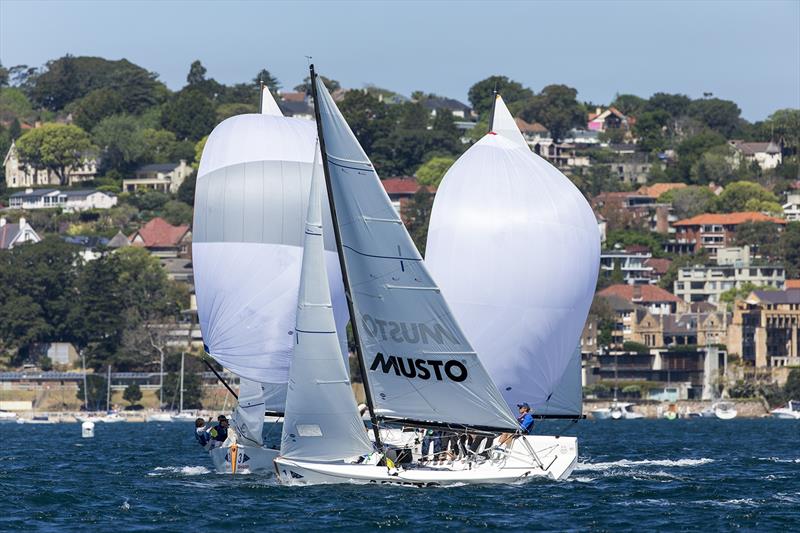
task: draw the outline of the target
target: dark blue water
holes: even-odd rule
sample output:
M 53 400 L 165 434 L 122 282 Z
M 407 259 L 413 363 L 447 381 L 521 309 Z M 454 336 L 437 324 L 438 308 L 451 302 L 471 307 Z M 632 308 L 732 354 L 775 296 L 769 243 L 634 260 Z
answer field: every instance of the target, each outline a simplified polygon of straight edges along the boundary
M 541 530 L 691 529 L 696 530 L 797 530 L 800 525 L 800 421 L 764 420 L 718 420 L 582 422 L 575 428 L 580 440 L 580 464 L 568 482 L 534 481 L 514 486 L 478 486 L 426 489 L 385 486 L 341 486 L 283 487 L 260 475 L 229 476 L 212 473 L 210 459 L 194 442 L 192 424 L 98 424 L 95 439 L 81 439 L 79 424 L 44 426 L 2 424 L 3 444 L 0 453 L 0 530 L 195 531 L 299 529 L 419 529 L 423 528 Z M 550 423 L 548 434 L 564 424 Z

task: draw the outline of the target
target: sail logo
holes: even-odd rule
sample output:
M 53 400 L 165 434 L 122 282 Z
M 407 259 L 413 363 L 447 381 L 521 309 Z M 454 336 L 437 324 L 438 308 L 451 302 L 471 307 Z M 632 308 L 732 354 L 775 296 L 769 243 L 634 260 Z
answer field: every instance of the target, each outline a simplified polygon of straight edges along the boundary
M 412 323 L 382 320 L 366 314 L 362 316 L 362 325 L 365 331 L 373 338 L 385 341 L 390 340 L 397 343 L 426 344 L 433 342 L 437 344 L 442 344 L 447 341 L 453 344 L 461 344 L 458 337 L 438 322 L 431 325 L 424 323 Z
M 459 383 L 465 381 L 468 376 L 468 370 L 464 364 L 456 360 L 430 360 L 398 357 L 391 355 L 387 357 L 382 353 L 378 351 L 371 365 L 370 370 L 375 372 L 378 368 L 387 375 L 394 371 L 395 375 L 410 378 L 417 378 L 428 381 L 433 375 L 437 381 L 442 381 L 446 377 L 451 381 Z

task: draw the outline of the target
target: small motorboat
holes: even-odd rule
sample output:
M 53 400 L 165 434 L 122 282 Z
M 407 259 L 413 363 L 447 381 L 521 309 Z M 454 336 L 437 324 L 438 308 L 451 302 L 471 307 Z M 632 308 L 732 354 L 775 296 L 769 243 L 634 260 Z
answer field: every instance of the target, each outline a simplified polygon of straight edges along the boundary
M 599 408 L 594 410 L 590 411 L 590 413 L 594 419 L 600 420 L 611 419 L 611 408 Z
M 192 421 L 196 420 L 197 416 L 195 413 L 189 412 L 181 412 L 170 416 L 171 420 L 175 422 L 179 422 Z
M 735 407 L 734 403 L 726 401 L 721 401 L 712 405 L 712 409 L 716 418 L 724 420 L 730 420 L 736 417 L 738 413 Z
M 31 419 L 21 418 L 17 418 L 16 421 L 19 424 L 54 424 L 58 423 L 58 419 L 51 418 L 47 415 L 34 415 Z
M 640 419 L 645 418 L 643 414 L 634 411 L 635 404 L 624 402 L 616 402 L 610 407 L 611 419 L 616 420 L 627 419 L 625 420 L 634 419 Z
M 800 401 L 792 400 L 788 402 L 787 406 L 775 409 L 770 412 L 771 416 L 775 418 L 784 419 L 800 419 Z
M 104 416 L 99 418 L 98 421 L 104 423 L 112 423 L 127 422 L 126 418 L 118 413 L 112 412 Z
M 0 422 L 12 422 L 16 421 L 18 417 L 16 413 L 8 411 L 2 410 L 0 410 Z

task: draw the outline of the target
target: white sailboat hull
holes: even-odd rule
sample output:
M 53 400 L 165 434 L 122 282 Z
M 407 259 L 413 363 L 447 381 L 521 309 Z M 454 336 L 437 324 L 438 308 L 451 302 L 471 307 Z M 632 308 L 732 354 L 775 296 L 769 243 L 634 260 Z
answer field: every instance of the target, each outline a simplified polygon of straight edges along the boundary
M 237 444 L 235 453 L 231 453 L 231 445 L 227 444 L 210 450 L 209 453 L 217 473 L 224 474 L 251 473 L 270 473 L 274 472 L 274 461 L 279 455 L 279 450 L 269 448 Z M 231 458 L 235 457 L 235 468 Z
M 800 419 L 800 411 L 793 411 L 787 408 L 779 408 L 771 411 L 771 415 L 773 418 L 784 419 Z
M 568 477 L 576 465 L 578 454 L 577 439 L 573 437 L 525 436 L 525 440 L 536 453 L 538 462 L 529 453 L 526 446 L 520 439 L 516 439 L 509 453 L 496 453 L 491 459 L 459 459 L 426 464 L 402 465 L 390 471 L 387 467 L 369 464 L 321 463 L 288 459 L 280 457 L 275 460 L 275 469 L 280 481 L 286 483 L 308 484 L 373 483 L 424 486 L 440 486 L 464 484 L 510 483 L 536 478 L 562 480 Z

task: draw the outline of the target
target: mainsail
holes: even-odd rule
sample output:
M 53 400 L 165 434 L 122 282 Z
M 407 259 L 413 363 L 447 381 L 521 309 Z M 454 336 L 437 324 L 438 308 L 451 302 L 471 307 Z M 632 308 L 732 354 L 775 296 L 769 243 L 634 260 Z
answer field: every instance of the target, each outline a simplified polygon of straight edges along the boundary
M 206 143 L 200 163 L 196 188 L 192 251 L 199 321 L 208 353 L 220 363 L 241 377 L 263 384 L 266 411 L 283 411 L 290 358 L 292 353 L 305 217 L 313 165 L 316 131 L 313 121 L 282 117 L 269 91 L 262 91 L 262 114 L 246 114 L 229 118 L 216 127 Z M 341 345 L 346 346 L 345 326 L 348 318 L 334 240 L 330 238 L 326 244 L 330 284 Z M 327 228 L 331 227 L 328 203 L 323 201 L 323 220 Z
M 428 234 L 426 262 L 458 320 L 509 405 L 527 401 L 540 416 L 577 416 L 581 414 L 580 360 L 578 344 L 595 289 L 599 265 L 600 240 L 596 221 L 590 206 L 570 180 L 548 162 L 531 152 L 499 94 L 496 98 L 493 130 L 465 152 L 447 172 L 436 194 Z
M 321 205 L 321 169 L 315 170 L 311 186 L 298 299 L 294 351 L 291 364 L 281 444 L 282 457 L 316 461 L 334 461 L 371 452 L 373 448 L 367 436 L 363 422 L 359 416 L 337 335 L 324 257 Z
M 371 163 L 319 78 L 312 76 L 326 173 L 350 292 L 354 330 L 358 337 L 371 401 L 379 417 L 444 425 L 457 425 L 503 429 L 517 429 L 518 425 L 472 347 L 460 329 L 438 287 L 432 279 L 398 214 L 392 206 Z

